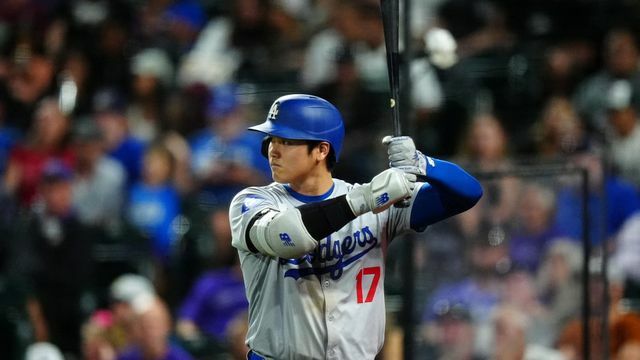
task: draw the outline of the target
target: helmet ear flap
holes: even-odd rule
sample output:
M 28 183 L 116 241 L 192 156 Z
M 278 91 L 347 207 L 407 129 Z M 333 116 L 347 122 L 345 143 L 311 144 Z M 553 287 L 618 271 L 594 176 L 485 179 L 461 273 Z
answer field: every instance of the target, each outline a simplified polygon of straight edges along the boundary
M 268 151 L 269 145 L 271 141 L 271 136 L 265 136 L 262 141 L 261 148 L 261 154 L 266 158 L 268 158 Z

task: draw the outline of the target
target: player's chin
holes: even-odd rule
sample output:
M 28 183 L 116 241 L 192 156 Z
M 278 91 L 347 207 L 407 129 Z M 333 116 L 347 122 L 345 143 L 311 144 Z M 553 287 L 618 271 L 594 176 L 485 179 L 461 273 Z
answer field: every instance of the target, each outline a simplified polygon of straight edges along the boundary
M 281 171 L 281 170 L 272 167 L 271 170 L 272 177 L 275 182 L 284 183 L 286 182 L 286 180 Z

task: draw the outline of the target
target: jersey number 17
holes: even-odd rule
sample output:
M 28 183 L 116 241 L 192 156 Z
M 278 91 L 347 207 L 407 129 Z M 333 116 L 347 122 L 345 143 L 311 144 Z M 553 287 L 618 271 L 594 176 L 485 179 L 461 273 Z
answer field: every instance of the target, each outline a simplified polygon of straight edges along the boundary
M 381 269 L 380 265 L 375 267 L 366 267 L 361 269 L 358 273 L 356 279 L 357 303 L 368 303 L 373 301 L 381 274 Z M 366 298 L 363 297 L 364 290 L 363 289 L 363 277 L 371 278 L 366 296 Z

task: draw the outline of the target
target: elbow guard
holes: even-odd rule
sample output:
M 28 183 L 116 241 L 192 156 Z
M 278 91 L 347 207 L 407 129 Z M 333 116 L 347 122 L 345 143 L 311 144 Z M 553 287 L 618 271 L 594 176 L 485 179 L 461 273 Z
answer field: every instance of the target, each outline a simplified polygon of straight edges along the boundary
M 259 252 L 270 256 L 288 259 L 300 257 L 310 252 L 316 247 L 318 242 L 310 235 L 303 222 L 300 211 L 296 208 L 288 209 L 283 212 L 273 209 L 268 209 L 257 214 L 252 225 L 248 230 L 247 239 L 250 249 L 252 245 Z

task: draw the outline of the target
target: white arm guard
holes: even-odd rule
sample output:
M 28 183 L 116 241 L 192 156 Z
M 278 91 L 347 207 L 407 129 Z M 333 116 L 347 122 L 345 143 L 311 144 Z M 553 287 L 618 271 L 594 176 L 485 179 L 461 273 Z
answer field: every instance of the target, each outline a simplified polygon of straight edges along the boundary
M 375 176 L 369 183 L 354 187 L 346 196 L 347 201 L 351 209 L 356 216 L 361 215 L 370 211 L 377 213 L 381 212 L 400 200 L 407 198 L 411 196 L 416 179 L 416 175 L 404 172 L 395 168 L 390 168 Z
M 249 230 L 249 238 L 257 250 L 261 253 L 275 257 L 289 259 L 301 257 L 317 247 L 317 242 L 308 232 L 302 220 L 300 211 L 296 208 L 292 208 L 281 212 L 275 209 L 269 209 L 258 219 L 253 224 Z

